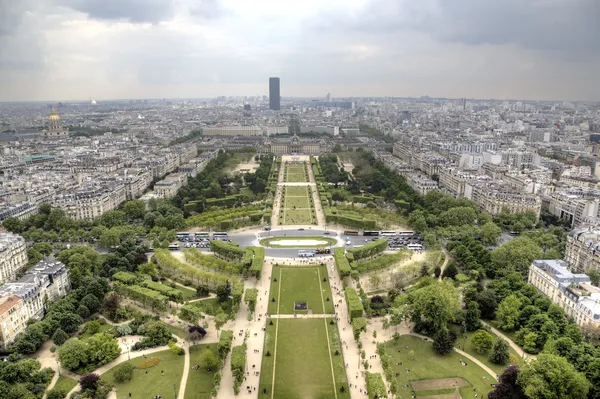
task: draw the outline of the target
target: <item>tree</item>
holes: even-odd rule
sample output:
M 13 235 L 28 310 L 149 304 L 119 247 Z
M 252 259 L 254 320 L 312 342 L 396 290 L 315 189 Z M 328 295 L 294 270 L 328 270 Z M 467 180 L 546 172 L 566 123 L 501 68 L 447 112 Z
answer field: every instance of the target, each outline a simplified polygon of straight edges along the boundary
M 477 302 L 472 301 L 468 304 L 465 316 L 466 331 L 475 331 L 481 327 L 481 323 L 480 319 L 481 313 L 478 306 Z
M 448 322 L 453 321 L 456 315 L 460 310 L 460 305 L 458 293 L 453 284 L 448 281 L 440 282 L 433 279 L 433 283 L 423 288 L 414 291 L 401 299 L 408 301 L 408 313 L 411 319 L 415 324 L 415 330 L 427 333 L 434 333 L 446 327 Z
M 493 338 L 491 334 L 484 330 L 479 330 L 471 337 L 471 342 L 477 349 L 479 353 L 486 351 L 492 348 L 493 344 Z
M 91 313 L 90 312 L 89 308 L 88 308 L 84 305 L 80 305 L 77 310 L 77 313 L 81 318 L 85 319 L 89 317 Z
M 434 274 L 435 278 L 439 278 L 439 277 L 441 274 L 441 268 L 438 266 L 436 266 L 434 270 Z
M 443 278 L 447 278 L 454 279 L 458 273 L 459 272 L 455 264 L 455 262 L 451 261 L 450 261 L 443 272 Z
M 52 339 L 55 345 L 60 346 L 66 342 L 68 340 L 69 336 L 62 329 L 58 328 L 55 332 L 52 337 Z
M 119 365 L 113 375 L 115 380 L 120 383 L 131 380 L 133 376 L 133 372 L 134 368 L 131 364 L 126 362 Z
M 497 245 L 497 241 L 499 237 L 500 237 L 502 233 L 502 229 L 493 222 L 489 221 L 483 225 L 480 229 L 480 237 L 483 243 L 487 245 L 493 246 Z
M 541 354 L 535 359 L 526 364 L 518 376 L 518 384 L 522 387 L 527 397 L 532 399 L 537 398 L 554 398 L 585 399 L 590 388 L 590 384 L 582 373 L 577 372 L 574 367 L 564 358 L 549 354 Z
M 453 343 L 450 337 L 448 330 L 444 327 L 437 331 L 433 337 L 434 341 L 433 346 L 436 353 L 443 355 L 450 353 L 453 349 Z
M 23 222 L 19 219 L 15 217 L 8 217 L 2 222 L 2 226 L 7 230 L 14 233 L 19 234 L 23 232 L 25 228 L 25 226 Z
M 427 264 L 423 264 L 420 269 L 420 276 L 423 277 L 428 276 L 430 274 L 429 271 L 429 266 Z
M 369 281 L 372 286 L 377 290 L 381 283 L 381 278 L 379 275 L 375 274 L 371 274 L 369 277 Z
M 120 302 L 121 300 L 118 294 L 113 292 L 107 295 L 104 299 L 103 308 L 109 318 L 114 321 L 115 319 L 116 313 L 120 306 Z
M 227 322 L 228 318 L 227 314 L 226 314 L 222 311 L 216 315 L 214 319 L 215 327 L 217 331 L 217 334 L 226 322 Z
M 231 292 L 231 285 L 229 281 L 227 279 L 226 283 L 218 285 L 216 290 L 217 298 L 218 296 L 220 302 L 225 302 L 229 299 Z
M 515 271 L 519 272 L 525 277 L 533 260 L 542 258 L 543 254 L 539 245 L 534 241 L 526 237 L 518 237 L 505 243 L 501 246 L 492 251 L 491 256 L 492 262 L 487 266 L 486 271 L 489 277 L 504 276 Z
M 588 277 L 590 278 L 591 282 L 594 286 L 598 286 L 600 283 L 600 271 L 599 271 L 595 269 L 590 269 L 587 273 Z
M 126 219 L 130 222 L 143 219 L 145 215 L 146 209 L 146 205 L 143 201 L 139 200 L 132 200 L 124 203 L 123 206 L 123 212 Z
M 87 364 L 89 360 L 86 344 L 78 339 L 74 338 L 67 341 L 63 344 L 59 350 L 59 359 L 62 366 L 63 367 L 69 370 L 74 371 Z
M 499 378 L 499 382 L 493 391 L 488 394 L 488 399 L 527 399 L 521 387 L 517 382 L 520 370 L 518 366 L 508 366 Z
M 101 305 L 101 303 L 95 295 L 91 294 L 87 294 L 81 301 L 80 303 L 88 308 L 91 313 L 95 313 L 96 312 L 100 309 Z
M 171 332 L 168 326 L 164 322 L 160 321 L 153 321 L 145 324 L 146 329 L 145 334 L 151 341 L 155 345 L 165 345 L 171 340 L 172 336 Z
M 496 318 L 499 323 L 499 327 L 508 331 L 512 331 L 516 328 L 518 323 L 519 311 L 521 304 L 521 302 L 517 296 L 513 294 L 506 297 L 498 306 L 496 313 Z
M 501 338 L 497 338 L 494 342 L 492 349 L 489 355 L 489 360 L 493 363 L 503 365 L 507 364 L 509 359 L 509 346 L 506 340 Z
M 98 333 L 89 338 L 87 342 L 89 362 L 98 365 L 103 365 L 117 358 L 121 352 L 121 349 L 116 338 L 107 333 Z
M 88 323 L 85 328 L 87 333 L 93 335 L 99 332 L 101 325 L 99 321 L 97 320 L 93 320 Z
M 220 360 L 211 349 L 204 349 L 199 356 L 199 364 L 208 371 L 211 371 L 219 366 Z
M 98 374 L 91 373 L 87 374 L 86 374 L 81 377 L 79 382 L 82 388 L 82 390 L 87 391 L 94 391 L 98 388 L 98 384 L 100 380 L 100 376 Z

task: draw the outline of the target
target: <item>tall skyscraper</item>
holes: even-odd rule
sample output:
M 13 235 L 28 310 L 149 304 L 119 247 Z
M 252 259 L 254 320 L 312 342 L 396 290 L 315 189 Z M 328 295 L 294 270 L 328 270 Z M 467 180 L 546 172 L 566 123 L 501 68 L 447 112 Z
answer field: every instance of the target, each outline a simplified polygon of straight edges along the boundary
M 270 77 L 269 80 L 269 101 L 271 110 L 280 110 L 280 79 L 277 77 Z

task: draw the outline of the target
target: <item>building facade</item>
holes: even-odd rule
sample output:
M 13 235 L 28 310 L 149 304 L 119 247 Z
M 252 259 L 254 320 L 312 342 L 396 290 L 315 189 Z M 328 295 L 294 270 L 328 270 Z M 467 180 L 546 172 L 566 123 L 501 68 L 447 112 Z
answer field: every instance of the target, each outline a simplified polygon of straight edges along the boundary
M 600 326 L 600 288 L 592 285 L 588 276 L 584 274 L 573 274 L 567 268 L 567 264 L 561 260 L 534 260 L 529 270 L 528 282 L 538 289 L 540 292 L 549 297 L 552 302 L 562 308 L 565 312 L 567 316 L 572 318 L 580 326 L 589 325 Z
M 281 100 L 280 91 L 280 78 L 276 77 L 270 77 L 269 80 L 269 105 L 271 110 L 280 110 L 280 104 Z
M 15 280 L 18 272 L 24 269 L 27 264 L 27 256 L 25 240 L 21 236 L 10 233 L 0 233 L 0 284 L 7 283 Z
M 25 330 L 27 320 L 27 313 L 25 308 L 23 299 L 14 295 L 11 295 L 0 298 L 0 349 L 6 350 L 9 345 L 13 343 L 18 334 Z

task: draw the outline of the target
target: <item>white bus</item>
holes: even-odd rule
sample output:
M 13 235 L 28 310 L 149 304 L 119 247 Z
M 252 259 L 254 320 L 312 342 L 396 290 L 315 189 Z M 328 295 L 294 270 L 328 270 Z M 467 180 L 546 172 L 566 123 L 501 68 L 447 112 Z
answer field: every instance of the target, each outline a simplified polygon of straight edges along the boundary
M 381 235 L 383 237 L 390 237 L 395 236 L 398 234 L 395 232 L 387 231 L 385 232 L 381 232 L 380 236 Z
M 421 244 L 417 244 L 411 243 L 407 245 L 407 248 L 410 250 L 423 250 L 423 246 Z
M 313 250 L 299 250 L 298 252 L 298 256 L 301 257 L 314 257 L 315 255 L 315 251 Z
M 415 233 L 413 231 L 409 231 L 407 232 L 401 232 L 397 235 L 402 236 L 413 236 Z
M 178 244 L 172 244 L 170 245 L 169 246 L 169 250 L 178 250 L 180 249 L 180 245 Z

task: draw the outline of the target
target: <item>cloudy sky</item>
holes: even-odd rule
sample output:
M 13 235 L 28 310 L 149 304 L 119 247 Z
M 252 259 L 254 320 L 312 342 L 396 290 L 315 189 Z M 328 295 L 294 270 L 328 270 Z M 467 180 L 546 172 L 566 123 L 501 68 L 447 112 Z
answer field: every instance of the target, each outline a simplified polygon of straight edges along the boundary
M 0 0 L 0 101 L 202 97 L 268 94 L 268 76 L 281 76 L 282 96 L 325 96 L 329 91 L 334 96 L 435 96 L 513 99 L 600 100 L 600 0 L 68 0 Z

